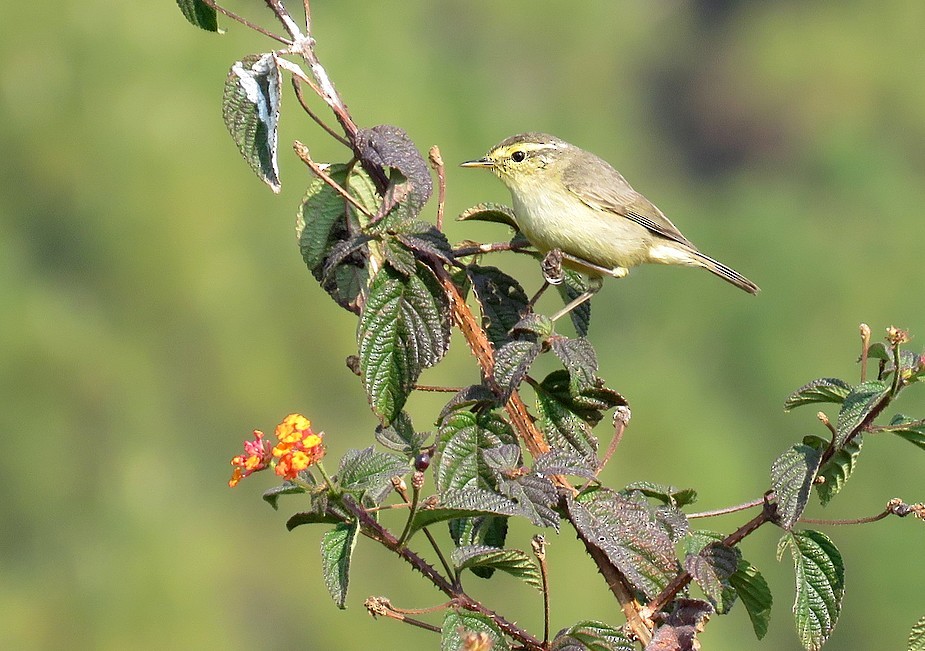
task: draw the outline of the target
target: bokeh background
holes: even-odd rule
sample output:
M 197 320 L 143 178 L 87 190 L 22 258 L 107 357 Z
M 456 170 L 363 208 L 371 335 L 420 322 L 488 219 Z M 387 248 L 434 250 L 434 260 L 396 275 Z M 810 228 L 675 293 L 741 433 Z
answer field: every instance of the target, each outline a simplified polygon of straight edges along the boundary
M 222 125 L 220 103 L 225 72 L 236 58 L 273 47 L 266 39 L 224 19 L 227 35 L 206 34 L 187 24 L 172 1 L 120 3 L 65 0 L 54 3 L 4 2 L 0 8 L 0 287 L 0 638 L 8 649 L 284 649 L 436 648 L 437 636 L 366 616 L 362 599 L 376 593 L 405 608 L 437 604 L 442 596 L 379 549 L 359 543 L 346 614 L 336 610 L 318 575 L 320 528 L 283 529 L 294 499 L 274 513 L 258 497 L 274 480 L 258 475 L 229 491 L 229 460 L 253 427 L 269 430 L 289 411 L 303 411 L 325 432 L 331 457 L 370 443 L 375 421 L 343 359 L 354 350 L 354 318 L 330 303 L 300 261 L 293 235 L 294 214 L 309 175 L 287 147 L 295 137 L 307 142 L 318 160 L 344 160 L 345 154 L 284 97 L 281 135 L 283 192 L 276 197 L 251 174 Z M 751 499 L 766 489 L 771 460 L 806 433 L 822 433 L 811 408 L 785 415 L 780 404 L 792 389 L 817 376 L 857 377 L 858 323 L 868 322 L 878 338 L 891 323 L 925 336 L 921 257 L 925 198 L 925 3 L 910 1 L 783 2 L 626 0 L 576 3 L 314 0 L 318 52 L 361 126 L 392 122 L 405 128 L 423 151 L 438 143 L 448 164 L 450 216 L 479 201 L 508 201 L 506 190 L 489 174 L 454 167 L 514 132 L 547 130 L 608 158 L 704 250 L 756 280 L 763 292 L 753 299 L 701 271 L 647 267 L 607 286 L 595 302 L 591 338 L 600 353 L 602 376 L 631 399 L 634 421 L 604 480 L 616 485 L 644 479 L 697 488 L 704 510 Z M 824 528 L 842 550 L 847 564 L 847 596 L 828 649 L 902 648 L 910 626 L 924 613 L 921 524 L 897 519 L 857 528 Z M 924 498 L 923 453 L 900 439 L 871 437 L 855 476 L 822 518 L 875 514 L 890 497 Z M 793 587 L 791 560 L 775 561 L 776 531 L 768 526 L 743 543 L 743 552 L 767 576 L 776 597 L 770 633 L 758 644 L 742 607 L 712 622 L 703 637 L 705 649 L 799 649 L 790 612 Z M 551 536 L 554 630 L 585 617 L 619 623 L 614 604 L 571 532 Z M 503 577 L 489 584 L 470 579 L 472 590 L 525 626 L 541 630 L 539 595 Z M 461 385 L 476 378 L 474 363 L 457 337 L 449 360 L 422 380 Z M 502 226 L 450 222 L 449 239 L 504 239 Z M 536 266 L 511 255 L 492 261 L 537 287 Z M 424 396 L 410 404 L 418 428 L 429 428 L 440 402 Z M 277 30 L 261 2 L 236 0 L 228 6 Z M 922 417 L 925 396 L 909 392 L 901 410 Z M 509 543 L 526 548 L 532 530 L 518 524 Z M 727 532 L 745 519 L 739 514 L 706 525 Z

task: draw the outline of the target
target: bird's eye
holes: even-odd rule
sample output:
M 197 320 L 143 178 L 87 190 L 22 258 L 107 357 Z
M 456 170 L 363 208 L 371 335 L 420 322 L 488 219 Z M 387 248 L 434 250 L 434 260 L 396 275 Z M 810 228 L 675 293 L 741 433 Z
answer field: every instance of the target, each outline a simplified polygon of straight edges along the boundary
M 518 150 L 511 153 L 511 159 L 515 162 L 522 162 L 526 158 L 526 154 L 522 151 Z

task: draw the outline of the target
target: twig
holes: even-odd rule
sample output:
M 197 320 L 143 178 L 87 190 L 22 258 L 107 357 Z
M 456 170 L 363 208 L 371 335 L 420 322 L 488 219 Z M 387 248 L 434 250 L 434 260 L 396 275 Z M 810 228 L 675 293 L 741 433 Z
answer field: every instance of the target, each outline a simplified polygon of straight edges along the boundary
M 355 208 L 366 216 L 372 218 L 372 214 L 356 199 L 351 195 L 316 163 L 311 159 L 308 148 L 304 144 L 299 141 L 295 141 L 293 147 L 296 153 L 299 157 L 311 170 L 318 177 L 336 191 Z
M 469 246 L 464 246 L 453 250 L 454 257 L 463 257 L 487 253 L 504 251 L 521 252 L 525 249 L 532 246 L 528 243 L 498 242 L 494 243 L 477 244 Z
M 859 327 L 862 343 L 860 362 L 861 367 L 860 372 L 860 380 L 862 383 L 866 381 L 869 348 L 871 337 L 871 329 L 867 324 L 861 323 Z
M 201 0 L 208 6 L 237 22 L 249 28 L 270 38 L 288 46 L 292 46 L 292 41 L 271 32 L 256 24 L 249 21 L 241 16 L 230 11 L 219 5 L 213 0 Z
M 319 116 L 312 111 L 305 101 L 302 91 L 299 77 L 293 76 L 292 83 L 298 101 L 305 112 L 324 130 L 333 138 L 345 146 L 352 149 L 351 143 L 325 123 Z M 311 80 L 301 79 L 307 83 L 318 93 L 319 91 Z
M 891 510 L 888 508 L 873 516 L 851 519 L 822 519 L 800 518 L 799 522 L 803 523 L 821 525 L 853 525 L 870 523 L 878 521 L 892 514 Z
M 427 527 L 423 527 L 422 531 L 435 552 L 445 571 L 448 577 L 452 577 L 454 585 L 458 583 L 456 574 L 448 563 L 435 539 Z M 412 502 L 409 499 L 404 481 L 401 477 L 393 477 L 392 480 L 393 487 L 403 500 L 405 506 L 410 507 Z
M 449 387 L 429 385 L 421 385 L 417 384 L 414 386 L 414 390 L 422 391 L 427 392 L 436 392 L 457 393 L 461 391 L 464 387 Z
M 687 519 L 693 519 L 713 517 L 729 514 L 756 507 L 764 503 L 766 498 L 763 497 L 758 499 L 732 506 L 713 510 L 692 513 L 686 515 Z
M 303 4 L 305 20 L 305 29 L 306 33 L 310 34 L 312 33 L 311 18 L 310 0 L 303 0 Z
M 446 190 L 445 165 L 438 146 L 434 144 L 429 151 L 429 160 L 437 173 L 438 181 L 438 202 L 436 220 L 436 229 L 442 232 L 445 206 Z
M 612 457 L 622 439 L 623 435 L 631 417 L 630 407 L 624 406 L 617 407 L 613 418 L 614 430 L 614 434 L 606 452 L 595 472 L 595 477 L 600 473 Z
M 289 13 L 285 8 L 281 0 L 265 0 L 265 4 L 271 9 L 289 33 L 294 42 L 298 42 L 304 38 L 303 34 Z
M 403 531 L 398 541 L 400 546 L 405 546 L 415 517 L 417 513 L 421 488 L 423 481 L 423 472 L 419 471 L 415 471 L 412 483 L 412 496 L 407 520 Z
M 546 561 L 546 542 L 544 536 L 538 534 L 533 536 L 532 541 L 532 549 L 539 562 L 542 583 L 542 587 L 544 611 L 544 631 L 543 644 L 544 648 L 548 645 L 549 635 L 550 608 L 549 603 L 549 590 L 548 569 Z
M 393 606 L 387 598 L 381 597 L 369 597 L 364 604 L 369 613 L 374 617 L 382 616 L 415 626 L 432 632 L 441 633 L 441 628 L 425 622 L 407 616 L 407 614 L 422 614 L 440 609 L 445 609 L 454 603 L 452 601 L 432 609 L 421 609 L 421 613 L 414 613 L 412 609 L 403 609 Z
M 817 413 L 817 418 L 821 423 L 827 427 L 832 435 L 833 443 L 837 435 L 837 430 L 831 422 L 827 415 L 821 411 Z

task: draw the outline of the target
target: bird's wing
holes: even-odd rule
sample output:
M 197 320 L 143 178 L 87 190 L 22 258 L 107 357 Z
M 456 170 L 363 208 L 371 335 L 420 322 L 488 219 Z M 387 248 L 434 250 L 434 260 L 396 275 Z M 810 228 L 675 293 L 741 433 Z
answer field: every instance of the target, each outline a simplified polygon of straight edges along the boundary
M 567 169 L 563 177 L 563 181 L 569 191 L 591 208 L 628 219 L 656 234 L 665 238 L 696 249 L 658 208 L 642 195 L 633 189 L 620 174 L 602 159 L 598 159 L 585 165 L 580 173 L 569 174 Z M 601 179 L 610 179 L 609 183 L 601 183 Z

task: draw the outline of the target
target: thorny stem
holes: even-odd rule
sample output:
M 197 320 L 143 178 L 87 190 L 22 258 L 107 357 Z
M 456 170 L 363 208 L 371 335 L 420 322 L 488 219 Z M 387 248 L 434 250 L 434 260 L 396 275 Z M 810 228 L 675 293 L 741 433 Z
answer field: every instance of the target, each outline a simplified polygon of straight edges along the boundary
M 462 390 L 463 387 L 449 387 L 429 385 L 415 385 L 414 390 L 422 391 L 427 392 L 436 392 L 457 393 Z
M 436 220 L 436 226 L 437 230 L 442 232 L 445 207 L 446 189 L 445 166 L 438 146 L 434 144 L 429 151 L 429 161 L 437 173 L 438 181 L 438 202 Z

